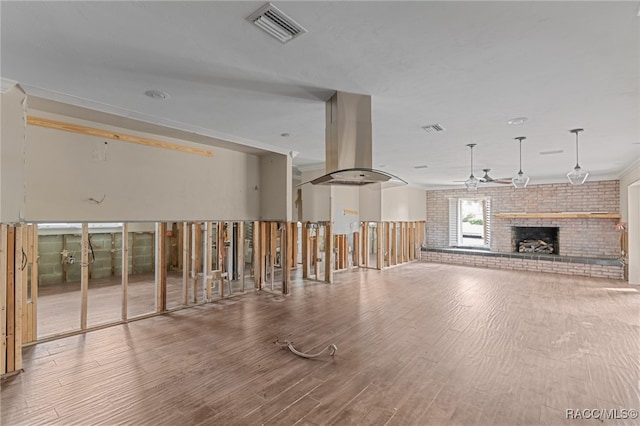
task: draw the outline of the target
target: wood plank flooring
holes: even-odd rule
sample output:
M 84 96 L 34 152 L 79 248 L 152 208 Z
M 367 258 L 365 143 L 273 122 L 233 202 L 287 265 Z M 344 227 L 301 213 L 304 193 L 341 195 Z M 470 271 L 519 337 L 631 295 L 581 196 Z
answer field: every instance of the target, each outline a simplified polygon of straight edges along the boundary
M 640 409 L 640 291 L 619 281 L 422 263 L 415 263 L 383 271 L 370 270 L 339 273 L 333 285 L 297 280 L 290 297 L 259 292 L 32 346 L 24 351 L 24 373 L 2 381 L 1 420 L 3 425 L 229 425 L 291 424 L 434 425 L 556 425 L 568 423 L 601 423 L 565 420 L 565 409 Z M 293 340 L 299 349 L 312 353 L 333 342 L 339 347 L 335 358 L 302 359 L 273 344 L 276 337 Z M 637 424 L 637 420 L 607 421 L 603 424 Z
M 80 309 L 81 301 L 80 282 L 67 283 L 43 286 L 39 286 L 38 303 L 38 327 L 37 331 L 38 339 L 80 329 Z M 90 280 L 88 294 L 88 327 L 116 322 L 121 319 L 122 303 L 122 296 L 121 277 L 114 277 Z M 155 277 L 153 273 L 129 275 L 128 292 L 128 317 L 131 318 L 155 312 Z M 182 272 L 170 271 L 167 275 L 167 309 L 183 306 L 183 283 Z M 231 293 L 241 293 L 242 285 L 238 279 L 231 282 Z M 203 281 L 201 277 L 195 299 L 199 302 L 203 301 Z M 245 282 L 245 291 L 253 291 L 254 284 L 253 279 L 246 277 Z M 193 288 L 190 281 L 188 287 L 190 305 L 193 299 Z M 228 281 L 224 283 L 225 296 L 229 293 Z M 218 297 L 215 290 L 214 298 Z

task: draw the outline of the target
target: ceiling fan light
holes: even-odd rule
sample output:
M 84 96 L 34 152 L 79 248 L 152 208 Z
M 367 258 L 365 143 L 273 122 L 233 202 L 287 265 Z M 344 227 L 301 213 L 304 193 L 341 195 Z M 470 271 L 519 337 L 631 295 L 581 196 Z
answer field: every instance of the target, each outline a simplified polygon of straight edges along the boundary
M 527 175 L 520 171 L 514 178 L 513 176 L 512 182 L 513 186 L 518 189 L 525 188 L 526 188 L 527 185 L 530 179 Z
M 576 166 L 573 170 L 566 174 L 569 181 L 572 185 L 583 185 L 586 180 L 589 174 L 588 172 L 580 168 L 580 166 Z
M 465 186 L 466 186 L 468 191 L 476 191 L 480 182 L 475 176 L 471 175 L 465 182 Z

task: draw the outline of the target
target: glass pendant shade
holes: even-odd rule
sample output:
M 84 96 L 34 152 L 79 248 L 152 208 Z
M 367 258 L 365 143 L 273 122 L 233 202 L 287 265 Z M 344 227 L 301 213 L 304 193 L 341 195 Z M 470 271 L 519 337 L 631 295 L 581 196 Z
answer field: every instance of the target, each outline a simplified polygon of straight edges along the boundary
M 582 169 L 581 169 L 579 165 L 576 165 L 576 166 L 572 171 L 567 174 L 567 177 L 569 181 L 572 185 L 582 185 L 586 180 L 589 174 L 588 172 Z
M 576 165 L 573 170 L 566 174 L 569 181 L 573 185 L 582 185 L 586 180 L 589 174 L 589 173 L 581 168 L 579 164 L 578 157 L 578 133 L 583 131 L 583 129 L 574 129 L 569 132 L 576 134 Z
M 512 179 L 512 183 L 515 188 L 519 189 L 526 188 L 527 185 L 530 179 L 527 175 L 523 173 L 522 168 L 522 140 L 526 139 L 526 137 L 518 137 L 514 139 L 519 140 L 519 148 L 520 168 L 517 174 Z
M 478 187 L 480 181 L 472 174 L 465 182 L 465 186 L 466 186 L 468 191 L 476 191 Z
M 480 182 L 479 179 L 476 178 L 473 173 L 473 148 L 477 145 L 475 144 L 467 144 L 467 145 L 470 149 L 470 174 L 469 178 L 465 181 L 465 187 L 466 185 L 468 191 L 476 191 Z
M 525 188 L 529 182 L 530 178 L 520 170 L 516 176 L 512 178 L 512 183 L 515 188 Z

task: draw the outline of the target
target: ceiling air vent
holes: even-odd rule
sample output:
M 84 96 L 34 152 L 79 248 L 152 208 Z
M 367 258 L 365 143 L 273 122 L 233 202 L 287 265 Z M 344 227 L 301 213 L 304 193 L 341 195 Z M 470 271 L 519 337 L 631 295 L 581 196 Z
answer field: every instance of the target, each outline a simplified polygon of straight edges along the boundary
M 442 125 L 438 124 L 430 124 L 432 125 L 427 125 L 422 127 L 422 129 L 426 131 L 428 133 L 433 133 L 442 132 L 446 130 Z
M 267 3 L 248 17 L 247 20 L 251 22 L 281 42 L 286 43 L 299 36 L 307 32 L 307 30 L 297 23 L 271 3 Z

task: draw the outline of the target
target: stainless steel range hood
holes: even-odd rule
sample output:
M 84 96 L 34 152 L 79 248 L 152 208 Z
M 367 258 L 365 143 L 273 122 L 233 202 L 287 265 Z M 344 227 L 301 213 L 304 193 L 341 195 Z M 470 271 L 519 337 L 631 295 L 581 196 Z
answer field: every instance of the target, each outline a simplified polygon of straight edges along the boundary
M 356 94 L 338 91 L 326 102 L 326 174 L 311 181 L 315 185 L 351 185 L 356 186 L 383 182 L 387 182 L 399 185 L 407 184 L 407 182 L 391 174 L 372 168 L 372 135 L 371 112 L 371 97 L 367 95 Z

